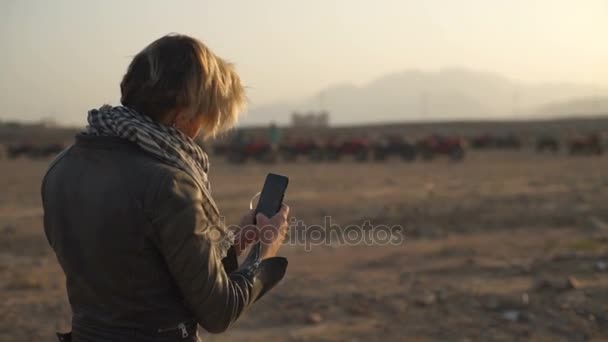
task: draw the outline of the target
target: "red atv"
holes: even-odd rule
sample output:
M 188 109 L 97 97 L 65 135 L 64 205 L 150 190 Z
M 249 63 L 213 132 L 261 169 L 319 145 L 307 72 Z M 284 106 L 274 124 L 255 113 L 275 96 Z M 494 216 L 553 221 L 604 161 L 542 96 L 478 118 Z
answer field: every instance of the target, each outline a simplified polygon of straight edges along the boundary
M 384 161 L 389 157 L 393 155 L 401 157 L 405 161 L 413 161 L 416 156 L 416 151 L 415 147 L 400 136 L 396 135 L 383 138 L 373 144 L 374 158 L 377 161 Z
M 494 140 L 492 136 L 488 134 L 484 134 L 479 136 L 474 137 L 470 140 L 470 144 L 472 148 L 477 149 L 485 149 L 490 148 L 495 146 Z
M 215 142 L 212 146 L 212 151 L 213 155 L 217 156 L 221 156 L 226 155 L 229 153 L 230 149 L 230 144 L 223 142 Z
M 323 151 L 322 146 L 313 139 L 309 138 L 310 139 L 301 139 L 294 142 L 290 141 L 283 142 L 280 146 L 279 150 L 283 160 L 288 161 L 296 161 L 300 157 L 306 157 L 312 161 L 318 161 L 322 160 L 323 156 Z
M 546 151 L 553 152 L 551 153 L 556 153 L 558 152 L 560 148 L 560 144 L 559 140 L 555 137 L 548 135 L 543 135 L 538 138 L 536 142 L 536 150 L 538 153 L 542 153 Z
M 603 148 L 599 134 L 589 134 L 591 135 L 577 137 L 571 140 L 569 144 L 569 153 L 572 155 L 578 154 L 581 155 L 601 155 L 603 152 Z
M 359 161 L 364 161 L 368 160 L 371 148 L 369 141 L 365 138 L 353 138 L 338 142 L 333 139 L 328 140 L 324 147 L 324 154 L 327 160 L 337 161 L 345 156 L 353 156 L 354 160 Z
M 439 155 L 446 155 L 450 160 L 459 161 L 463 159 L 465 155 L 465 152 L 461 138 L 455 137 L 435 135 L 430 136 L 418 141 L 416 145 L 417 152 L 421 155 L 424 160 L 430 160 Z
M 270 143 L 264 140 L 255 140 L 247 142 L 241 144 L 237 143 L 231 145 L 228 152 L 228 161 L 235 163 L 245 163 L 247 160 L 252 159 L 259 162 L 270 163 L 276 162 L 277 153 Z
M 494 136 L 486 133 L 482 135 L 475 137 L 470 140 L 470 144 L 472 148 L 477 149 L 520 149 L 522 145 L 520 139 L 515 135 L 511 133 L 504 135 Z

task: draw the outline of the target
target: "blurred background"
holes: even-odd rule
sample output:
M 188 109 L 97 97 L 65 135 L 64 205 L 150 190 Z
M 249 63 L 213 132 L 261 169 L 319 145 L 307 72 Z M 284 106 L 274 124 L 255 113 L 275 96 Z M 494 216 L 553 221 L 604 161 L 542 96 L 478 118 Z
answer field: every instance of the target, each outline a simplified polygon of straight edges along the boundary
M 489 340 L 579 341 L 608 339 L 608 158 L 608 47 L 603 38 L 608 32 L 608 2 L 600 0 L 568 1 L 564 0 L 368 1 L 135 1 L 5 0 L 0 2 L 0 190 L 0 341 L 52 341 L 55 329 L 68 330 L 71 316 L 62 273 L 44 236 L 39 192 L 41 179 L 50 161 L 86 126 L 86 112 L 105 103 L 119 105 L 119 83 L 132 57 L 153 40 L 172 32 L 193 35 L 219 55 L 234 63 L 248 89 L 249 107 L 235 130 L 200 143 L 211 156 L 213 193 L 229 224 L 235 223 L 270 171 L 286 174 L 291 180 L 287 196 L 294 217 L 308 225 L 342 228 L 367 223 L 392 227 L 401 238 L 398 245 L 367 243 L 346 245 L 330 240 L 307 249 L 301 244 L 287 244 L 281 252 L 291 260 L 286 280 L 240 319 L 226 335 L 204 337 L 212 341 L 322 341 L 407 340 L 466 341 Z

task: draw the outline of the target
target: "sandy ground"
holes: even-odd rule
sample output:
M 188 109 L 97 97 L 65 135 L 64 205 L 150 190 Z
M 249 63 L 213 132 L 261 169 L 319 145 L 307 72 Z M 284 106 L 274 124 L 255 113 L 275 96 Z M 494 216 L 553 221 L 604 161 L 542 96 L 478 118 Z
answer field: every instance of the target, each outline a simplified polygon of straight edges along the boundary
M 401 237 L 399 244 L 315 244 L 308 252 L 303 245 L 286 245 L 281 252 L 291 261 L 285 281 L 253 307 L 225 335 L 204 335 L 206 341 L 480 341 L 511 341 L 515 340 L 560 341 L 608 340 L 608 157 L 538 156 L 530 152 L 488 152 L 473 154 L 460 164 L 440 160 L 407 164 L 396 160 L 381 164 L 348 162 L 325 164 L 229 165 L 215 159 L 211 173 L 213 192 L 229 223 L 235 222 L 248 205 L 249 199 L 260 188 L 266 171 L 289 174 L 291 181 L 287 197 L 294 217 L 308 225 L 323 224 L 328 216 L 332 224 L 343 228 L 369 220 L 370 224 L 394 227 L 391 233 Z M 65 295 L 64 278 L 43 234 L 39 194 L 40 180 L 48 161 L 0 161 L 0 341 L 53 341 L 54 330 L 69 328 L 70 312 Z

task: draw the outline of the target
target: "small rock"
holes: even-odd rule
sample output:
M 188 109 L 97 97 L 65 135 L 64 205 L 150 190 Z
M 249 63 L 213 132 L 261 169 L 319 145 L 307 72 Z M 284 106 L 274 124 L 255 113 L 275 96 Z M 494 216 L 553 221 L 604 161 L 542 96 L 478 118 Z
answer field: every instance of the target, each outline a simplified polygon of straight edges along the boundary
M 521 297 L 522 303 L 524 305 L 528 305 L 530 300 L 529 301 L 529 297 L 528 293 L 523 293 Z
M 425 293 L 424 295 L 416 299 L 415 303 L 418 305 L 423 306 L 430 306 L 436 303 L 437 299 L 436 295 L 432 293 Z
M 598 271 L 602 272 L 608 269 L 608 263 L 604 261 L 597 261 L 595 264 L 595 269 Z
M 580 283 L 574 276 L 570 276 L 566 278 L 539 278 L 535 280 L 533 287 L 536 290 L 552 290 L 563 291 L 567 290 L 580 288 Z
M 307 317 L 307 322 L 311 324 L 318 324 L 322 322 L 323 320 L 323 319 L 320 313 L 312 312 L 314 313 L 310 313 Z
M 516 322 L 521 320 L 522 318 L 522 316 L 520 312 L 516 310 L 509 310 L 502 313 L 502 317 L 506 320 L 513 322 Z
M 578 289 L 582 287 L 581 283 L 575 277 L 571 276 L 569 276 L 568 279 L 568 283 L 571 289 Z

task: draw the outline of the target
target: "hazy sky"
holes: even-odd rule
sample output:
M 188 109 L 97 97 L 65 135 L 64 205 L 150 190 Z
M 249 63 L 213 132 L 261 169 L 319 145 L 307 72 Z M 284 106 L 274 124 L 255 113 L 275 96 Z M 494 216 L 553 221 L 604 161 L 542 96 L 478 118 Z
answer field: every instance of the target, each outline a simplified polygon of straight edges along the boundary
M 65 123 L 83 124 L 86 111 L 105 102 L 118 104 L 120 80 L 132 56 L 154 39 L 171 32 L 190 34 L 202 40 L 220 56 L 234 62 L 249 90 L 251 106 L 288 99 L 308 96 L 332 84 L 345 82 L 364 83 L 388 73 L 413 68 L 433 70 L 446 66 L 457 66 L 497 72 L 509 77 L 530 82 L 574 82 L 608 85 L 608 0 L 306 0 L 216 0 L 136 1 L 38 0 L 0 0 L 0 40 L 2 48 L 0 63 L 0 119 L 17 119 L 30 120 L 52 116 Z

